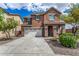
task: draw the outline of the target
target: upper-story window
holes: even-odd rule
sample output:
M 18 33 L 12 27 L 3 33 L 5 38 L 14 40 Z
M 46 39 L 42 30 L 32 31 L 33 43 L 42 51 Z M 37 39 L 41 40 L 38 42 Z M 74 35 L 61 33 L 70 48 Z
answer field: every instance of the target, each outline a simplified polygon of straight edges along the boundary
M 38 15 L 36 15 L 36 20 L 40 20 L 40 16 Z
M 32 25 L 32 23 L 31 18 L 28 18 L 28 25 Z
M 55 19 L 55 15 L 51 14 L 48 14 L 50 20 L 53 21 Z

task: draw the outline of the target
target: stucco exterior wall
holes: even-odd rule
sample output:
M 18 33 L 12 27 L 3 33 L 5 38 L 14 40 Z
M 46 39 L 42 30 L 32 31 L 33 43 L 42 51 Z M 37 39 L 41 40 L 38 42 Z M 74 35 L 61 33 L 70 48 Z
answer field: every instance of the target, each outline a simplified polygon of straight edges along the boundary
M 18 27 L 17 25 L 16 31 L 22 30 L 21 29 L 21 25 L 23 22 L 21 20 L 20 16 L 16 15 L 12 15 L 5 13 L 4 14 L 4 19 L 6 22 L 7 18 L 14 18 L 14 21 L 15 19 L 18 23 Z M 13 30 L 10 32 L 11 36 L 14 36 L 15 34 L 15 32 Z M 0 37 L 5 37 L 5 34 L 1 32 L 0 33 Z
M 11 15 L 6 13 L 4 14 L 5 20 L 8 18 L 14 18 L 14 20 L 18 21 L 18 25 L 20 25 L 24 22 L 22 22 L 20 16 L 16 15 Z

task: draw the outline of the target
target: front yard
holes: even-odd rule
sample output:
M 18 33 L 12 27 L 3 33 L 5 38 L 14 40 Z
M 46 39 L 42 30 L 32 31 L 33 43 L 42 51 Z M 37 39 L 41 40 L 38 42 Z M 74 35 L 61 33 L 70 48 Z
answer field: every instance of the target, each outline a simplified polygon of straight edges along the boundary
M 54 52 L 55 54 L 66 55 L 79 56 L 79 41 L 77 44 L 77 48 L 73 49 L 74 48 L 68 48 L 61 45 L 58 41 L 54 40 L 46 40 L 46 41 L 51 48 Z
M 57 41 L 52 39 L 52 37 L 43 37 L 37 36 L 41 34 L 41 31 L 40 30 L 32 31 L 30 29 L 30 32 L 24 34 L 26 35 L 23 37 L 13 37 L 13 39 L 5 40 L 0 41 L 0 53 L 1 51 L 0 55 L 34 55 L 32 54 L 36 55 L 68 55 L 79 56 L 79 41 L 78 39 L 77 48 L 70 48 L 64 47 L 64 46 L 60 44 L 59 40 L 57 40 Z M 48 44 L 50 47 L 47 47 L 47 42 Z M 33 35 L 31 34 L 34 33 Z M 4 49 L 2 48 L 5 47 Z M 45 38 L 45 42 L 44 40 Z M 53 54 L 52 53 L 53 50 Z M 20 51 L 22 52 L 19 52 Z

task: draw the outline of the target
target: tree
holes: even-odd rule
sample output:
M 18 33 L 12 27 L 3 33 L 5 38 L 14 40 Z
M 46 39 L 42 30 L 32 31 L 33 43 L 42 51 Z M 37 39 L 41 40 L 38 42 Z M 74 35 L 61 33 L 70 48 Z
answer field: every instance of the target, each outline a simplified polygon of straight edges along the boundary
M 5 21 L 4 20 L 0 22 L 0 31 L 1 31 L 5 34 L 7 39 L 10 38 L 11 38 L 10 35 L 11 30 L 17 27 L 18 24 L 17 21 L 16 21 L 13 19 L 7 19 L 9 20 Z
M 4 20 L 3 22 L 4 16 L 4 11 L 1 7 L 0 10 L 0 31 L 4 30 L 2 28 L 4 27 L 3 23 L 4 25 Z
M 18 24 L 17 21 L 16 21 L 12 18 L 11 18 L 4 20 L 4 11 L 1 7 L 0 10 L 0 31 L 1 31 L 6 34 L 6 38 L 10 38 L 10 33 L 12 29 L 16 28 Z
M 4 11 L 1 7 L 0 9 L 0 21 L 1 21 L 5 18 L 3 17 L 4 15 Z
M 12 29 L 16 28 L 18 24 L 17 21 L 16 21 L 13 19 L 8 19 L 7 21 L 3 21 L 3 22 L 2 26 L 3 24 L 2 30 L 6 35 L 7 38 L 10 38 L 10 33 Z
M 79 4 L 72 4 L 71 8 L 70 6 L 70 10 L 68 14 L 69 15 L 64 15 L 60 18 L 64 19 L 65 22 L 70 24 L 74 27 L 72 27 L 72 32 L 75 36 L 76 35 L 77 29 L 77 24 L 79 24 Z

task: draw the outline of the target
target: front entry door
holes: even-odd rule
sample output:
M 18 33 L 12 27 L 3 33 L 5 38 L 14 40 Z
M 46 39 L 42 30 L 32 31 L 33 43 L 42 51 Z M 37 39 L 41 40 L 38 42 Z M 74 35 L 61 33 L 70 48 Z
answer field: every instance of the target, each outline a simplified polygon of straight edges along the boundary
M 48 36 L 53 36 L 53 26 L 48 26 Z

